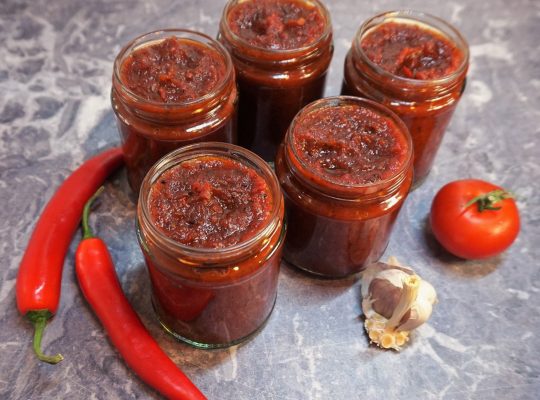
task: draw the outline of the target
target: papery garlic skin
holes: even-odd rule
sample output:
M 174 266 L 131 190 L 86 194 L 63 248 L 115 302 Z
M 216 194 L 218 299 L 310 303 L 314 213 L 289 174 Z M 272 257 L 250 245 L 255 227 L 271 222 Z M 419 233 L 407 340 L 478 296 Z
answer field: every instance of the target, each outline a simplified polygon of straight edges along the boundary
M 395 264 L 376 263 L 368 267 L 362 274 L 362 306 L 366 319 L 364 325 L 371 342 L 383 348 L 391 348 L 399 351 L 408 341 L 410 331 L 427 321 L 431 315 L 433 306 L 437 301 L 436 292 L 432 285 L 422 279 L 410 268 L 401 266 L 394 257 L 389 260 Z
M 419 289 L 417 299 L 411 308 L 411 314 L 409 319 L 398 327 L 399 330 L 410 331 L 421 325 L 428 320 L 432 313 L 433 306 L 437 301 L 437 297 L 434 287 L 428 282 L 422 279 Z
M 394 256 L 389 259 L 389 263 L 377 262 L 371 265 L 362 272 L 362 278 L 361 293 L 363 298 L 369 295 L 369 287 L 373 279 L 377 276 L 383 272 L 387 270 L 397 271 L 401 271 L 409 275 L 414 274 L 414 271 L 410 268 L 399 265 L 400 264 L 390 264 L 390 260 L 395 260 L 396 263 L 398 263 Z M 398 286 L 401 287 L 401 284 Z

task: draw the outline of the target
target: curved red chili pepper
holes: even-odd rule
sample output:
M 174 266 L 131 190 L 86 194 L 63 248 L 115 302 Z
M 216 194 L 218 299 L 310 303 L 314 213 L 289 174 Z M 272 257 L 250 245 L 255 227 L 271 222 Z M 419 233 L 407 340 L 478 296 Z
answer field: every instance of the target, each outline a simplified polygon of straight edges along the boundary
M 122 163 L 122 152 L 120 148 L 112 148 L 86 161 L 65 180 L 50 200 L 41 215 L 35 227 L 20 265 L 16 285 L 16 293 L 17 305 L 20 312 L 31 320 L 35 327 L 34 342 L 34 349 L 39 359 L 43 361 L 55 364 L 63 359 L 62 355 L 48 356 L 44 355 L 41 350 L 41 339 L 46 322 L 57 311 L 60 295 L 61 281 L 64 259 L 72 238 L 78 226 L 85 203 L 96 191 L 111 172 L 117 169 Z
M 88 219 L 91 202 L 99 193 L 90 199 L 85 207 L 83 215 L 83 239 L 76 250 L 76 272 L 80 287 L 85 297 L 104 327 L 111 341 L 130 368 L 136 372 L 142 380 L 170 399 L 193 400 L 207 399 L 165 353 L 159 346 L 146 329 L 126 298 L 119 283 L 111 257 L 105 244 L 100 238 L 94 237 L 88 225 Z

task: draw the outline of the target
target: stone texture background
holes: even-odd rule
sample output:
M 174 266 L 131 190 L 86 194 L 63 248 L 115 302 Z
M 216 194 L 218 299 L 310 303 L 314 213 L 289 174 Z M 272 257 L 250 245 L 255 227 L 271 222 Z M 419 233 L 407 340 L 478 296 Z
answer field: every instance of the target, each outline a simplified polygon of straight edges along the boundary
M 376 12 L 407 7 L 435 14 L 455 24 L 469 41 L 472 58 L 467 90 L 450 126 L 432 173 L 424 185 L 410 195 L 400 216 L 387 253 L 413 266 L 438 289 L 440 301 L 430 322 L 418 330 L 411 345 L 400 354 L 378 350 L 368 345 L 360 320 L 359 282 L 354 278 L 338 281 L 316 280 L 284 265 L 281 272 L 278 302 L 266 329 L 243 346 L 217 351 L 199 351 L 179 343 L 159 329 L 151 311 L 148 279 L 134 232 L 134 206 L 123 171 L 114 176 L 93 219 L 95 228 L 110 246 L 124 290 L 152 334 L 171 357 L 211 399 L 537 399 L 540 391 L 540 282 L 539 253 L 540 127 L 540 2 L 532 0 L 447 1 L 383 0 L 372 2 L 326 0 L 334 22 L 336 48 L 326 94 L 338 94 L 341 83 L 343 59 L 358 25 Z M 0 399 L 144 399 L 160 397 L 129 371 L 107 340 L 103 330 L 82 297 L 74 277 L 73 252 L 80 236 L 76 237 L 65 262 L 60 309 L 45 333 L 44 348 L 49 354 L 61 350 L 66 360 L 55 366 L 37 362 L 31 350 L 32 327 L 16 312 L 14 287 L 19 262 L 40 211 L 63 179 L 83 161 L 100 150 L 119 143 L 109 100 L 112 61 L 122 45 L 138 34 L 165 27 L 186 27 L 215 35 L 224 1 L 46 0 L 4 0 L 0 1 L 0 283 Z M 438 246 L 425 223 L 434 192 L 448 181 L 471 176 L 492 181 L 517 192 L 522 219 L 522 232 L 513 247 L 500 257 L 480 262 L 464 262 L 449 255 Z

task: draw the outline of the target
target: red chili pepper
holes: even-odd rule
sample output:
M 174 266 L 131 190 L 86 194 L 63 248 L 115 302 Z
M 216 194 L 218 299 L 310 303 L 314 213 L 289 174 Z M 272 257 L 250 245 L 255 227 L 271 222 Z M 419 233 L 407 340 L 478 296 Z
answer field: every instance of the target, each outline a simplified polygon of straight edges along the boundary
M 47 320 L 55 314 L 59 303 L 63 263 L 72 238 L 79 224 L 81 214 L 85 203 L 102 184 L 109 174 L 122 164 L 122 152 L 120 148 L 113 148 L 102 153 L 87 161 L 71 174 L 63 183 L 47 204 L 35 227 L 20 265 L 16 285 L 16 296 L 18 308 L 21 314 L 27 316 L 34 325 L 35 330 L 33 342 L 34 350 L 39 359 L 54 365 L 63 359 L 62 355 L 48 356 L 43 354 L 41 350 L 41 340 Z
M 76 250 L 76 272 L 80 287 L 86 299 L 100 320 L 113 344 L 131 369 L 135 371 L 141 379 L 165 396 L 171 399 L 192 400 L 207 399 L 165 353 L 159 346 L 146 329 L 126 298 L 119 283 L 112 260 L 105 243 L 99 237 L 94 237 L 88 224 L 89 212 L 92 201 L 99 195 L 99 190 L 88 202 L 84 209 L 82 221 L 83 231 L 83 239 Z

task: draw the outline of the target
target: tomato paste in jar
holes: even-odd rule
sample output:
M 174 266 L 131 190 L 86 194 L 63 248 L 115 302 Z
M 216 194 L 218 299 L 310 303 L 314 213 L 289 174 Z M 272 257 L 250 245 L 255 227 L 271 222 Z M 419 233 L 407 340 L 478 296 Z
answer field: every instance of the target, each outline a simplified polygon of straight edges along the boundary
M 253 46 L 267 49 L 286 50 L 302 48 L 316 41 L 324 33 L 326 21 L 320 11 L 312 4 L 297 0 L 263 0 L 261 1 L 248 1 L 240 2 L 230 10 L 227 19 L 231 31 L 246 42 Z
M 409 150 L 406 137 L 394 121 L 372 109 L 355 105 L 342 105 L 344 106 L 322 108 L 312 112 L 297 121 L 291 133 L 292 147 L 298 158 L 311 173 L 318 176 L 321 183 L 325 181 L 341 185 L 360 185 L 371 184 L 386 180 L 402 168 L 407 160 Z
M 391 73 L 406 78 L 422 80 L 440 79 L 456 71 L 463 61 L 463 54 L 455 44 L 436 31 L 415 24 L 405 23 L 388 22 L 377 27 L 367 33 L 361 40 L 361 46 L 365 54 L 371 61 Z
M 335 278 L 344 277 L 360 271 L 370 263 L 376 261 L 385 250 L 395 219 L 412 183 L 412 146 L 408 131 L 399 118 L 384 107 L 364 99 L 343 96 L 319 100 L 305 107 L 295 118 L 280 149 L 276 162 L 276 170 L 285 195 L 289 227 L 284 253 L 285 260 L 300 268 L 316 274 Z
M 445 22 L 430 15 L 408 11 L 398 11 L 382 14 L 372 18 L 364 23 L 357 34 L 345 61 L 344 78 L 342 94 L 363 96 L 384 104 L 397 114 L 404 121 L 410 132 L 414 146 L 414 160 L 415 186 L 420 185 L 426 178 L 431 168 L 445 131 L 465 87 L 465 79 L 468 66 L 468 48 L 466 42 L 456 30 Z
M 153 32 L 139 37 L 125 47 L 116 58 L 111 97 L 122 142 L 130 186 L 137 193 L 145 174 L 158 159 L 181 146 L 200 141 L 236 142 L 236 114 L 237 92 L 233 66 L 227 51 L 218 43 L 205 35 L 185 30 L 168 30 Z
M 163 327 L 177 338 L 195 346 L 203 348 L 222 347 L 238 343 L 259 329 L 270 315 L 276 298 L 278 272 L 285 229 L 283 222 L 284 209 L 283 200 L 276 177 L 265 162 L 246 150 L 235 146 L 216 143 L 202 143 L 183 148 L 168 155 L 151 169 L 142 186 L 138 209 L 139 237 L 152 283 L 154 308 Z
M 239 114 L 239 144 L 255 152 L 268 161 L 273 161 L 278 147 L 294 115 L 306 104 L 322 96 L 327 72 L 333 52 L 331 23 L 329 15 L 323 4 L 316 0 L 311 1 L 305 0 L 230 0 L 226 6 L 221 20 L 218 38 L 230 52 L 235 66 L 240 93 Z
M 148 202 L 151 219 L 154 225 L 170 238 L 189 247 L 214 248 L 228 247 L 253 237 L 267 221 L 270 215 L 272 200 L 272 194 L 269 187 L 262 177 L 253 170 L 234 160 L 222 157 L 210 156 L 203 156 L 196 159 L 185 161 L 165 171 L 151 187 Z
M 131 92 L 150 101 L 168 103 L 176 103 L 184 101 L 193 101 L 215 89 L 222 81 L 226 71 L 225 60 L 218 52 L 196 41 L 189 39 L 183 39 L 172 36 L 161 41 L 139 48 L 130 53 L 120 66 L 120 79 Z

